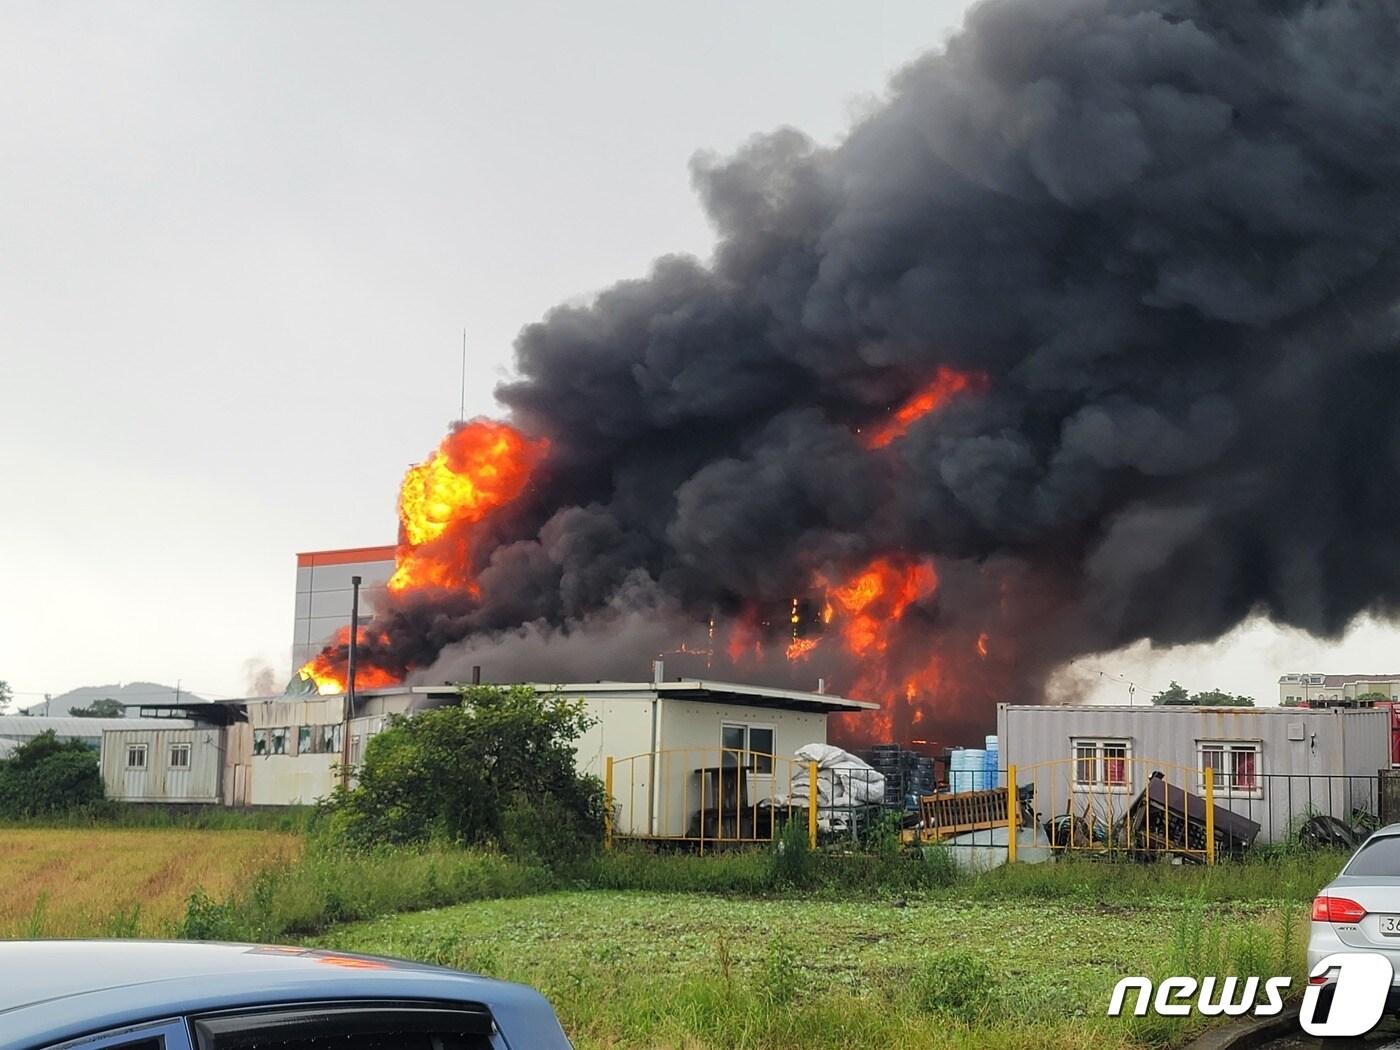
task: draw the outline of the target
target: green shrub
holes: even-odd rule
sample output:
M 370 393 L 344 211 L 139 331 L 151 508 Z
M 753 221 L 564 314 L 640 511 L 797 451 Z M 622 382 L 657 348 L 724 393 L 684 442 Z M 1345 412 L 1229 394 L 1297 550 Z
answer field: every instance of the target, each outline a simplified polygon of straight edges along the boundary
M 783 827 L 771 853 L 772 861 L 772 878 L 775 885 L 801 888 L 810 886 L 815 880 L 815 863 L 809 840 L 809 831 L 805 820 L 790 819 Z
M 499 845 L 511 838 L 525 848 L 555 854 L 601 842 L 604 811 L 603 789 L 597 778 L 578 774 L 572 745 L 591 724 L 581 702 L 537 693 L 530 687 L 475 686 L 462 688 L 460 703 L 393 720 L 390 727 L 368 743 L 355 788 L 338 788 L 325 806 L 324 825 L 334 837 L 356 846 L 419 845 L 433 842 L 469 845 Z M 526 831 L 529 820 L 538 820 L 542 826 Z M 515 808 L 507 834 L 507 810 Z M 546 843 L 551 834 L 564 844 Z
M 14 820 L 76 811 L 100 802 L 104 796 L 98 753 L 79 741 L 58 739 L 53 731 L 49 730 L 18 746 L 10 758 L 0 762 L 0 815 Z
M 986 1020 L 993 1012 L 997 1002 L 998 984 L 997 975 L 985 961 L 971 952 L 961 949 L 952 949 L 934 956 L 927 960 L 915 974 L 911 982 L 911 990 L 918 1008 L 926 1012 L 971 1024 Z

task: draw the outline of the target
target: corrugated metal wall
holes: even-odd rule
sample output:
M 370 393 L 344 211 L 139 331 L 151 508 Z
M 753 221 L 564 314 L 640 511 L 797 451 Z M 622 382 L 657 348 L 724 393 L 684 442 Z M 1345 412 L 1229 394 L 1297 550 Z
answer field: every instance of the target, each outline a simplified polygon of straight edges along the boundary
M 108 730 L 103 734 L 101 766 L 105 789 L 109 798 L 133 802 L 220 803 L 224 760 L 224 729 L 209 726 L 160 729 Z M 175 764 L 172 759 L 176 749 L 187 749 L 188 762 L 184 765 Z M 138 764 L 133 761 L 133 749 L 141 753 L 142 761 Z
M 1310 813 L 1330 813 L 1341 818 L 1373 797 L 1377 771 L 1390 766 L 1390 724 L 1387 710 L 1078 706 L 1026 706 L 1001 704 L 998 708 L 998 728 L 1003 766 L 1015 764 L 1021 784 L 1037 779 L 1037 808 L 1045 814 L 1084 806 L 1109 788 L 1084 788 L 1076 783 L 1071 762 L 1076 740 L 1127 741 L 1130 747 L 1128 780 L 1119 793 L 1136 796 L 1157 764 L 1170 781 L 1192 780 L 1179 786 L 1200 792 L 1201 743 L 1252 743 L 1258 746 L 1257 771 L 1260 783 L 1257 790 L 1217 799 L 1218 804 L 1262 824 L 1261 841 L 1278 841 Z

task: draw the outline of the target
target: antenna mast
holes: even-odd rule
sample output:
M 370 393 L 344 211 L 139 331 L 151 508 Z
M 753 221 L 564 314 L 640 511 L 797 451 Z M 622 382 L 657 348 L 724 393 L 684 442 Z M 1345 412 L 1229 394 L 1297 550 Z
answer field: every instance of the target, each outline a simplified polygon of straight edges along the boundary
M 465 422 L 465 397 L 466 375 L 467 349 L 467 333 L 464 326 L 462 340 L 461 379 L 461 400 L 459 410 L 459 422 Z

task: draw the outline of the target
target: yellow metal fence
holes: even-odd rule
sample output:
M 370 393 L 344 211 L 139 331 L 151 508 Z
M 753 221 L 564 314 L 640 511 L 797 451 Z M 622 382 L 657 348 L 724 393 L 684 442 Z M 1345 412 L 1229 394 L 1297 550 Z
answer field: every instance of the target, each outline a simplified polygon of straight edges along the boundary
M 816 763 L 767 753 L 723 748 L 664 749 L 605 761 L 606 841 L 638 839 L 692 844 L 698 848 L 774 841 L 791 820 L 804 821 L 810 846 L 816 846 L 820 773 Z
M 913 842 L 1004 849 L 1007 862 L 1016 862 L 1024 849 L 1048 850 L 1050 854 L 1143 859 L 1168 856 L 1199 863 L 1215 863 L 1218 851 L 1247 848 L 1260 827 L 1219 804 L 1214 771 L 1124 755 L 1097 756 L 1093 763 L 1079 757 L 1011 767 L 998 774 L 999 783 L 974 783 L 972 790 L 922 796 L 916 813 L 905 814 L 906 838 Z M 720 748 L 666 749 L 605 760 L 606 844 L 632 839 L 688 844 L 699 849 L 774 841 L 792 820 L 805 823 L 809 845 L 817 845 L 819 817 L 833 827 L 833 815 L 846 814 L 839 824 L 850 832 L 858 826 L 856 813 L 882 810 L 854 791 L 849 781 L 794 757 Z
M 905 836 L 912 841 L 1005 851 L 1007 861 L 1016 862 L 1022 850 L 1032 848 L 1044 855 L 1091 855 L 1110 858 L 1152 859 L 1165 856 L 1213 864 L 1219 851 L 1239 852 L 1252 844 L 1261 826 L 1231 807 L 1238 799 L 1219 796 L 1214 770 L 1121 755 L 1042 762 L 998 771 L 999 784 L 991 785 L 991 774 L 974 779 L 971 790 L 941 793 L 921 798 L 916 828 Z

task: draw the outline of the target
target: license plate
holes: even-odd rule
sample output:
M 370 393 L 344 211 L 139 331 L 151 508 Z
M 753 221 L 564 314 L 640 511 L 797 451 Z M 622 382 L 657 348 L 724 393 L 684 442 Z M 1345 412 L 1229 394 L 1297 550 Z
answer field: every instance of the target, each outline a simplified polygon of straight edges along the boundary
M 1390 936 L 1400 937 L 1400 915 L 1378 915 L 1379 932 L 1385 935 Z

